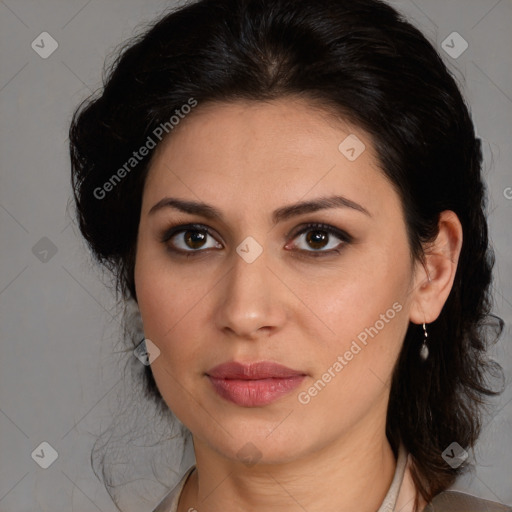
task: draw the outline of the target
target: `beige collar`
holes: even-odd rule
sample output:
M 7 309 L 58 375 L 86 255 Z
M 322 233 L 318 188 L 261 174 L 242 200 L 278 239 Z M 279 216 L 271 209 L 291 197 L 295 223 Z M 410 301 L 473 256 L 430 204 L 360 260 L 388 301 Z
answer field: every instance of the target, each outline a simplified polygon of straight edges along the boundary
M 414 501 L 417 491 L 411 473 L 411 458 L 404 445 L 400 444 L 399 448 L 395 473 L 391 484 L 382 504 L 377 512 L 413 512 L 414 506 Z M 419 496 L 419 509 L 421 512 L 427 503 Z

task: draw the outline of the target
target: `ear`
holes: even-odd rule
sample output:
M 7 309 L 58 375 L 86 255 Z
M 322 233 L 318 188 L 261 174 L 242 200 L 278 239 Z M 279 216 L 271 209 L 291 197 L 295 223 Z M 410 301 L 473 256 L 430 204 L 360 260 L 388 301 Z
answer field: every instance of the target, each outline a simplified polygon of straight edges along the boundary
M 438 225 L 438 234 L 434 242 L 425 247 L 425 263 L 416 262 L 413 284 L 412 299 L 410 311 L 410 321 L 417 324 L 430 323 L 437 319 L 450 293 L 455 276 L 463 239 L 462 227 L 456 214 L 449 209 L 440 213 Z

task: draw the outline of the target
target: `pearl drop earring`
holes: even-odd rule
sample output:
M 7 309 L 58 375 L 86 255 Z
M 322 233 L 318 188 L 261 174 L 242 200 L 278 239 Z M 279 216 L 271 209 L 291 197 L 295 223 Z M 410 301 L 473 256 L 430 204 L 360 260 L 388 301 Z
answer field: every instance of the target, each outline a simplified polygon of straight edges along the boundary
M 429 350 L 427 344 L 427 340 L 428 334 L 426 328 L 425 323 L 423 323 L 424 337 L 422 345 L 420 349 L 420 356 L 423 361 L 424 361 L 428 358 L 429 354 Z

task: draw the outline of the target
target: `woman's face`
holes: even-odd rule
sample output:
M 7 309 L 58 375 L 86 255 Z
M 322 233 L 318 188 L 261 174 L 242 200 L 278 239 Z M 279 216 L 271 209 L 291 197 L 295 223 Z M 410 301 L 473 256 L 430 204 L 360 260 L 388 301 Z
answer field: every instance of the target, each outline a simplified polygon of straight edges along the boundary
M 159 390 L 170 409 L 192 431 L 195 445 L 227 459 L 266 462 L 292 461 L 349 440 L 354 446 L 384 434 L 390 380 L 408 325 L 413 292 L 418 283 L 417 266 L 412 264 L 399 197 L 380 169 L 370 138 L 362 130 L 344 123 L 335 124 L 305 102 L 288 98 L 267 103 L 251 102 L 199 105 L 171 134 L 155 153 L 144 189 L 136 255 L 135 284 L 146 337 L 161 351 L 151 367 Z M 303 376 L 277 379 L 227 380 L 208 376 L 218 364 L 235 361 L 244 364 L 269 361 L 292 369 Z M 219 213 L 218 218 L 184 211 L 170 205 L 170 199 L 205 204 Z M 290 208 L 297 203 L 315 202 L 335 196 L 346 198 L 332 203 L 330 208 Z M 324 227 L 305 227 L 310 223 L 323 223 Z M 180 228 L 193 222 L 201 226 Z

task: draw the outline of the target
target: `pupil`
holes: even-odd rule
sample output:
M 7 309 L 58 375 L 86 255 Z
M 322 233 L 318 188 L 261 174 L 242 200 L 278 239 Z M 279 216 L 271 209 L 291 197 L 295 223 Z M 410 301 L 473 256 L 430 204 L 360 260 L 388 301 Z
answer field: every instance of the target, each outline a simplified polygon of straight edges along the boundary
M 313 244 L 313 248 L 322 248 L 325 244 L 322 244 L 322 242 L 325 242 L 327 238 L 327 234 L 325 232 L 321 231 L 310 231 L 308 235 L 307 236 L 307 242 Z M 317 245 L 321 246 L 317 247 Z
M 195 249 L 200 248 L 205 239 L 205 234 L 204 232 L 194 231 L 187 231 L 185 234 L 185 238 L 187 245 L 190 240 L 192 245 L 189 245 L 190 247 Z

